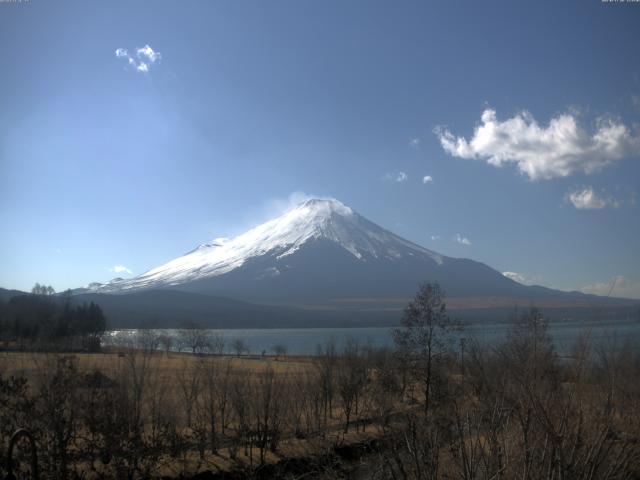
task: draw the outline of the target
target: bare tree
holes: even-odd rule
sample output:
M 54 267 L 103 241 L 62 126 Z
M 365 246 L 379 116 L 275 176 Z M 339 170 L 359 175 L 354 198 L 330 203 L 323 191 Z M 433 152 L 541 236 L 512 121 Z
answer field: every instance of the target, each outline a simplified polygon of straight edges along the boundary
M 342 401 L 342 406 L 345 419 L 344 432 L 348 433 L 352 413 L 358 414 L 359 398 L 366 384 L 367 376 L 366 368 L 362 358 L 360 357 L 358 343 L 353 339 L 348 339 L 337 371 L 337 382 L 338 392 Z
M 163 334 L 158 337 L 158 342 L 160 347 L 164 350 L 166 355 L 168 356 L 170 352 L 174 342 L 174 338 L 171 335 L 167 334 Z
M 248 351 L 248 349 L 246 343 L 241 339 L 239 338 L 232 340 L 231 347 L 236 354 L 236 356 L 240 356 L 244 353 Z
M 323 395 L 323 414 L 324 428 L 327 429 L 328 419 L 332 417 L 333 401 L 335 389 L 335 373 L 338 356 L 336 350 L 335 340 L 332 338 L 323 346 L 319 345 L 317 349 L 317 354 L 314 360 L 318 372 Z
M 37 282 L 32 289 L 31 293 L 35 295 L 47 296 L 51 296 L 55 294 L 55 290 L 50 286 L 41 285 Z
M 215 398 L 221 433 L 224 437 L 227 424 L 227 420 L 229 413 L 230 391 L 235 371 L 232 364 L 231 358 L 226 358 L 220 370 L 218 378 L 218 385 L 215 391 Z
M 284 413 L 287 409 L 285 403 L 286 398 L 284 381 L 276 375 L 272 368 L 268 367 L 266 371 L 259 374 L 252 396 L 254 404 L 252 408 L 253 416 L 251 433 L 259 450 L 260 464 L 264 464 L 266 450 L 276 451 L 280 439 Z
M 203 382 L 201 376 L 204 373 L 199 362 L 185 362 L 179 371 L 178 382 L 179 389 L 182 401 L 182 405 L 185 413 L 185 421 L 188 428 L 193 427 L 193 412 L 203 387 Z
M 75 440 L 78 433 L 78 386 L 77 363 L 75 357 L 55 355 L 47 358 L 48 364 L 43 365 L 40 369 L 41 380 L 38 395 L 40 400 L 37 404 L 37 413 L 41 424 L 41 431 L 44 436 L 41 443 L 45 447 L 41 459 L 48 464 L 45 468 L 54 473 L 55 477 L 63 480 L 69 478 L 69 469 L 71 461 L 71 447 Z
M 281 357 L 286 357 L 287 353 L 287 348 L 285 345 L 281 344 L 277 344 L 273 346 L 272 346 L 271 350 L 273 351 L 277 359 Z
M 444 294 L 437 283 L 422 285 L 413 300 L 406 306 L 401 323 L 403 327 L 393 330 L 393 337 L 400 356 L 411 366 L 411 370 L 417 380 L 422 386 L 424 398 L 424 408 L 427 412 L 430 405 L 432 384 L 434 379 L 434 363 L 448 353 L 447 342 L 447 334 L 454 326 L 447 314 Z
M 196 323 L 190 322 L 186 322 L 185 328 L 181 329 L 179 335 L 180 339 L 180 343 L 190 349 L 193 354 L 199 353 L 203 353 L 210 350 L 211 345 L 209 336 L 206 330 Z
M 253 404 L 250 377 L 250 373 L 245 370 L 238 370 L 230 379 L 229 400 L 233 409 L 234 417 L 233 429 L 235 434 L 232 440 L 232 447 L 236 448 L 241 445 L 244 445 L 245 451 L 245 455 L 247 455 L 252 463 L 252 452 L 253 442 L 250 434 L 251 428 L 251 408 Z
M 222 355 L 224 352 L 226 342 L 224 337 L 221 333 L 216 333 L 209 336 L 208 342 L 209 344 L 209 351 L 216 355 Z
M 200 371 L 199 375 L 202 380 L 202 394 L 200 395 L 199 410 L 200 423 L 206 426 L 206 431 L 211 452 L 216 454 L 218 447 L 218 438 L 217 433 L 219 421 L 219 407 L 218 400 L 221 393 L 220 389 L 225 386 L 221 380 L 221 373 L 219 368 L 217 359 L 210 357 L 203 357 L 199 360 L 198 367 Z
M 155 330 L 146 328 L 138 331 L 135 339 L 136 341 L 136 347 L 145 351 L 151 354 L 157 351 L 160 344 L 160 339 L 158 335 Z

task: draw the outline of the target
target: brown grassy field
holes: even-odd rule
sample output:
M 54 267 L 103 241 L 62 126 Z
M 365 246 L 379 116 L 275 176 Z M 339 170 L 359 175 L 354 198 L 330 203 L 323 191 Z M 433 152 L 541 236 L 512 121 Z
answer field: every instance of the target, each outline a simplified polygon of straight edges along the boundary
M 7 439 L 16 428 L 27 427 L 36 437 L 43 478 L 185 478 L 206 473 L 210 479 L 230 471 L 238 478 L 357 478 L 418 480 L 427 479 L 487 480 L 497 478 L 567 478 L 621 480 L 640 478 L 640 357 L 637 347 L 630 344 L 610 350 L 596 349 L 584 337 L 569 356 L 557 356 L 541 315 L 534 311 L 513 327 L 504 343 L 489 348 L 468 344 L 463 355 L 438 342 L 438 336 L 419 336 L 418 349 L 398 339 L 396 349 L 375 349 L 349 341 L 341 353 L 328 344 L 314 356 L 265 357 L 168 353 L 152 349 L 134 349 L 88 353 L 0 352 L 0 455 L 7 451 Z M 5 458 L 0 456 L 0 475 L 4 474 Z M 422 325 L 421 335 L 431 331 Z
M 301 437 L 295 433 L 298 428 L 284 410 L 293 403 L 293 398 L 300 393 L 296 387 L 316 375 L 318 368 L 313 357 L 301 356 L 220 356 L 126 350 L 98 353 L 0 352 L 0 376 L 5 378 L 16 377 L 26 378 L 30 393 L 34 395 L 46 388 L 56 374 L 61 359 L 73 361 L 75 376 L 80 379 L 89 378 L 97 372 L 132 390 L 136 390 L 136 381 L 144 382 L 144 391 L 137 400 L 142 411 L 144 430 L 153 430 L 155 411 L 159 407 L 168 411 L 177 432 L 190 440 L 194 439 L 195 415 L 190 409 L 203 408 L 201 404 L 204 389 L 202 377 L 204 371 L 230 372 L 229 384 L 225 386 L 215 385 L 216 390 L 227 389 L 226 395 L 231 395 L 232 385 L 242 385 L 246 380 L 249 389 L 261 390 L 261 378 L 273 374 L 273 384 L 278 386 L 278 392 L 273 392 L 273 399 L 282 404 L 272 408 L 273 414 L 282 415 L 277 452 L 266 448 L 259 464 L 275 464 L 284 458 L 306 458 L 320 455 L 331 450 L 333 446 L 363 443 L 379 435 L 379 430 L 372 422 L 345 433 L 343 416 L 338 401 L 331 407 L 321 436 L 313 438 Z M 255 466 L 258 461 L 255 444 L 246 449 L 227 439 L 221 438 L 216 452 L 191 446 L 177 455 L 162 453 L 154 456 L 153 467 L 148 471 L 154 476 L 178 477 L 204 471 L 218 472 Z M 91 462 L 79 460 L 74 466 L 74 471 L 87 478 L 100 478 L 108 473 L 109 467 L 98 459 Z M 242 427 L 236 414 L 230 412 L 226 427 L 226 436 L 235 435 Z M 246 407 L 253 410 L 261 408 L 258 403 Z M 77 437 L 83 437 L 88 432 L 79 430 Z M 218 435 L 222 433 L 217 425 Z
M 127 356 L 133 352 L 123 349 L 98 353 L 74 353 L 56 354 L 37 352 L 14 352 L 0 351 L 0 374 L 7 376 L 23 376 L 35 382 L 39 377 L 43 367 L 49 365 L 51 361 L 61 355 L 74 357 L 78 362 L 78 371 L 82 373 L 89 373 L 94 370 L 99 370 L 110 376 L 114 375 L 123 368 Z M 271 368 L 276 374 L 293 375 L 299 375 L 310 371 L 313 367 L 313 357 L 305 356 L 289 356 L 278 358 L 271 356 L 245 356 L 224 355 L 220 356 L 211 356 L 206 359 L 220 365 L 229 361 L 236 369 L 246 370 L 256 373 L 261 373 Z M 158 351 L 149 356 L 150 362 L 155 370 L 159 370 L 170 379 L 177 379 L 185 369 L 193 368 L 204 356 L 195 354 L 171 352 L 168 354 Z

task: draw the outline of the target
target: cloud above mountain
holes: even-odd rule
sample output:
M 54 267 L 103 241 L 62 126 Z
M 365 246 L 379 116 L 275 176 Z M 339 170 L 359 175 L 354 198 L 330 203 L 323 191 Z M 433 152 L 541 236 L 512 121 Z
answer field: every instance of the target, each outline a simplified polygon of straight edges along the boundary
M 133 274 L 132 270 L 123 265 L 115 265 L 114 267 L 108 268 L 109 271 L 113 273 L 118 273 L 118 274 L 122 273 L 126 273 L 130 275 Z
M 459 233 L 456 233 L 453 238 L 453 242 L 461 244 L 467 246 L 471 246 L 472 244 L 470 240 Z
M 540 283 L 541 277 L 537 275 L 532 276 L 518 272 L 506 271 L 501 273 L 506 277 L 521 284 L 526 285 L 530 285 Z
M 521 274 L 517 272 L 506 271 L 502 274 L 506 277 L 516 282 L 524 284 L 525 282 L 525 277 Z
M 603 118 L 597 119 L 595 131 L 591 132 L 579 125 L 577 116 L 572 113 L 565 113 L 552 118 L 547 126 L 540 125 L 529 112 L 523 111 L 504 121 L 499 121 L 495 110 L 488 108 L 483 111 L 480 124 L 475 128 L 473 136 L 469 139 L 454 135 L 448 128 L 436 127 L 434 131 L 446 153 L 458 158 L 483 160 L 492 166 L 499 167 L 512 163 L 516 165 L 520 173 L 532 180 L 545 180 L 572 175 L 577 173 L 592 174 L 625 157 L 640 154 L 640 137 L 633 134 L 629 128 L 619 121 Z

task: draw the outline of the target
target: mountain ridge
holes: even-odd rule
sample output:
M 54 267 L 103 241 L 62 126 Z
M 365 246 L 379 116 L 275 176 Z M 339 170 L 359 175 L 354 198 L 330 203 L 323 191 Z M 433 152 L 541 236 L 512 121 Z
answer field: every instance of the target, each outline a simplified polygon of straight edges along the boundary
M 365 261 L 382 257 L 397 258 L 407 255 L 416 255 L 430 258 L 438 264 L 442 264 L 444 256 L 402 238 L 366 219 L 335 199 L 309 199 L 278 217 L 262 224 L 226 242 L 202 244 L 185 254 L 129 280 L 113 281 L 106 284 L 90 284 L 88 290 L 105 293 L 117 293 L 126 290 L 174 286 L 226 274 L 242 266 L 252 259 L 265 255 L 275 256 L 278 261 L 293 254 L 309 242 L 319 239 L 326 239 L 338 245 L 359 260 Z M 281 271 L 274 267 L 265 270 L 264 275 L 278 275 Z
M 551 299 L 570 304 L 591 302 L 590 298 L 578 292 L 565 292 L 541 286 L 526 286 L 512 280 L 485 264 L 471 259 L 448 257 L 407 240 L 372 222 L 337 200 L 330 198 L 315 198 L 304 201 L 280 216 L 251 229 L 233 239 L 202 244 L 183 255 L 130 279 L 116 279 L 104 284 L 90 284 L 86 289 L 77 289 L 75 293 L 123 294 L 139 291 L 164 289 L 226 297 L 257 304 L 304 307 L 323 305 L 334 309 L 336 305 L 359 305 L 353 299 L 368 299 L 359 303 L 362 308 L 371 305 L 370 299 L 395 298 L 411 298 L 420 283 L 439 282 L 450 298 L 503 298 L 507 304 L 510 299 L 539 303 Z
M 404 308 L 411 298 L 375 299 L 369 303 L 359 302 L 347 305 L 308 305 L 304 308 L 249 303 L 225 297 L 165 289 L 133 291 L 125 294 L 81 293 L 73 296 L 74 303 L 94 302 L 100 306 L 105 314 L 109 330 L 127 328 L 180 328 L 187 324 L 210 328 L 240 329 L 245 328 L 290 328 L 389 327 L 398 325 Z M 466 322 L 494 322 L 509 321 L 517 309 L 528 309 L 531 305 L 527 299 L 500 299 L 484 297 L 480 299 L 465 299 L 447 298 L 447 309 L 453 318 Z M 637 318 L 639 301 L 611 299 L 604 303 L 590 306 L 561 302 L 541 305 L 546 318 L 553 320 L 576 318 L 587 320 L 624 319 Z M 25 292 L 0 288 L 0 306 L 14 297 L 33 294 Z M 599 304 L 603 297 L 584 295 Z M 59 294 L 54 297 L 59 301 L 63 301 L 63 297 Z

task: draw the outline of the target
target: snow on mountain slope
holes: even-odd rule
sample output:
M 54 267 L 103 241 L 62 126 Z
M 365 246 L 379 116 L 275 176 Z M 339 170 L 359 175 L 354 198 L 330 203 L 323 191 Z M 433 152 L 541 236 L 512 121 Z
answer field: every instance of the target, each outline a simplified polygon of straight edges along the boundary
M 248 260 L 266 255 L 272 255 L 279 259 L 292 255 L 308 242 L 319 239 L 329 240 L 344 249 L 360 261 L 365 262 L 371 259 L 400 259 L 410 257 L 419 257 L 439 265 L 443 263 L 445 257 L 401 238 L 369 221 L 335 199 L 311 199 L 306 201 L 277 218 L 256 227 L 243 234 L 223 243 L 205 244 L 186 254 L 132 279 L 90 286 L 88 290 L 107 293 L 115 293 L 140 289 L 173 286 L 223 275 L 244 265 Z M 279 275 L 278 269 L 274 268 L 268 275 Z

